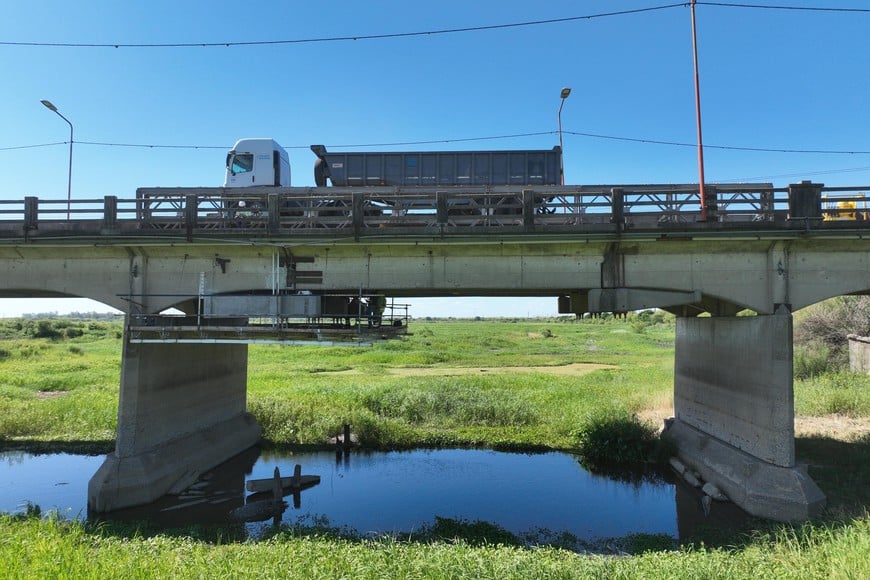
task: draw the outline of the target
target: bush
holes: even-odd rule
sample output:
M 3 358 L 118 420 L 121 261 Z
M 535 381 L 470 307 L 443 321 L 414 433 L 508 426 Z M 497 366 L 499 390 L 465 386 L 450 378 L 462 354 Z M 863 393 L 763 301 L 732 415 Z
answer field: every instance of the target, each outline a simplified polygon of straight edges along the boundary
M 818 348 L 814 345 L 822 345 L 828 349 L 827 363 L 828 369 L 839 369 L 848 367 L 848 334 L 856 334 L 864 336 L 870 334 L 870 296 L 843 296 L 821 302 L 806 309 L 796 319 L 794 334 L 795 346 Z
M 622 410 L 604 410 L 588 416 L 584 424 L 575 432 L 579 445 L 579 452 L 585 466 L 592 468 L 607 468 L 620 465 L 644 463 L 655 455 L 659 437 L 655 428 L 640 421 L 637 416 Z
M 870 411 L 870 376 L 848 371 L 828 372 L 796 383 L 795 388 L 795 406 L 798 413 L 816 416 L 835 414 L 857 417 L 866 416 Z
M 73 327 L 69 327 L 65 329 L 65 334 L 67 338 L 75 338 L 83 336 L 84 332 L 79 328 Z
M 815 343 L 811 343 L 803 345 L 795 345 L 794 352 L 794 378 L 800 380 L 812 378 L 822 374 L 827 370 L 830 356 L 828 347 L 823 344 Z
M 33 331 L 33 338 L 45 338 L 55 340 L 62 336 L 61 332 L 56 329 L 51 320 L 39 320 L 36 327 Z
M 663 311 L 657 310 L 645 310 L 635 313 L 628 313 L 629 326 L 632 332 L 640 334 L 644 333 L 647 329 L 660 324 L 670 323 L 674 323 L 674 317 Z

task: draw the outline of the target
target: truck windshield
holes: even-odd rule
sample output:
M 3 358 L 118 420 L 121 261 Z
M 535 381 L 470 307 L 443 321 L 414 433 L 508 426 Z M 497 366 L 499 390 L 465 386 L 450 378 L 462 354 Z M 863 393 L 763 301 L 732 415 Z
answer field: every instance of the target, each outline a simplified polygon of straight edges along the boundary
M 254 158 L 253 154 L 236 154 L 232 156 L 231 171 L 234 174 L 243 173 L 252 171 L 253 167 Z

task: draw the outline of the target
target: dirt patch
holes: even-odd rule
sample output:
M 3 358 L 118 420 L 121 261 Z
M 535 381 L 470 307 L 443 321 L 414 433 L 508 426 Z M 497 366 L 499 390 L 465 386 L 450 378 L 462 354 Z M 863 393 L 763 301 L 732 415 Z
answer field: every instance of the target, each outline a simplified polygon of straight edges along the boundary
M 417 367 L 389 368 L 385 370 L 386 374 L 394 376 L 454 376 L 511 373 L 539 373 L 562 376 L 581 376 L 597 370 L 618 368 L 613 365 L 582 363 L 574 363 L 569 365 L 549 366 L 519 366 L 497 367 Z M 363 374 L 355 368 L 341 371 L 323 371 L 323 374 L 344 375 Z
M 829 415 L 825 416 L 795 416 L 795 437 L 802 437 L 819 436 L 842 441 L 851 441 L 870 436 L 870 417 L 855 418 L 842 415 Z M 653 401 L 649 408 L 641 410 L 637 414 L 641 420 L 662 427 L 664 419 L 674 415 L 672 400 L 664 400 L 658 401 Z
M 638 418 L 642 421 L 653 425 L 658 428 L 662 428 L 664 424 L 664 419 L 674 416 L 673 399 L 673 395 L 669 392 L 663 394 L 649 402 L 648 408 L 641 410 L 637 412 Z
M 39 399 L 49 399 L 61 397 L 67 395 L 69 391 L 38 391 L 35 396 Z
M 800 416 L 795 418 L 795 436 L 820 436 L 845 441 L 855 440 L 864 437 L 870 436 L 870 417 L 855 418 L 842 415 L 830 415 L 818 417 Z
M 387 374 L 399 376 L 446 376 L 512 373 L 541 373 L 562 376 L 580 376 L 597 370 L 618 368 L 612 365 L 577 363 L 557 366 L 522 366 L 500 367 L 431 367 L 409 368 L 391 368 L 387 370 Z

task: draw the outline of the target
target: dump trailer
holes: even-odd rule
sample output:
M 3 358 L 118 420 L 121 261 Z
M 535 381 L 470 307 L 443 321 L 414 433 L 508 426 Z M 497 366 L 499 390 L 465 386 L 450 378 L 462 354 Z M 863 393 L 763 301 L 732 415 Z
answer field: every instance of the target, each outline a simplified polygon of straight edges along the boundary
M 527 185 L 559 185 L 561 181 L 561 148 L 557 146 L 550 150 L 529 150 L 430 152 L 329 152 L 324 145 L 312 145 L 311 149 L 317 158 L 314 173 L 316 186 L 321 187 L 330 185 L 342 187 L 391 186 L 448 186 Z
M 329 152 L 324 145 L 311 145 L 315 157 L 314 174 L 316 187 L 400 187 L 412 190 L 416 187 L 450 188 L 500 186 L 556 186 L 561 184 L 562 154 L 560 146 L 545 150 L 391 152 Z M 288 153 L 272 138 L 248 138 L 238 140 L 226 158 L 225 187 L 290 186 L 290 166 Z M 306 209 L 288 201 L 281 209 L 282 216 L 300 216 L 304 215 L 335 216 L 349 213 L 349 208 L 346 201 L 324 201 Z M 228 209 L 244 214 L 261 215 L 265 208 L 257 200 L 241 197 L 228 203 Z M 489 203 L 500 206 L 498 214 L 521 214 L 521 203 L 515 195 Z M 378 204 L 390 203 L 375 199 L 365 210 L 368 215 L 378 215 Z M 484 211 L 471 207 L 463 211 L 470 215 Z M 536 202 L 547 201 L 547 196 L 536 197 Z M 331 194 L 323 193 L 325 199 Z

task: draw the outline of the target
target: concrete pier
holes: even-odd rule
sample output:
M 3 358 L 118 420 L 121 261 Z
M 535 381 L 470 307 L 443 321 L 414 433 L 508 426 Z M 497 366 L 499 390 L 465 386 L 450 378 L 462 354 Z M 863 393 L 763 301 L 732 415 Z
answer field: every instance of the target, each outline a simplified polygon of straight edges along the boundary
M 193 483 L 200 474 L 252 446 L 259 440 L 261 429 L 252 416 L 246 412 L 247 344 L 133 344 L 124 338 L 116 450 L 110 454 L 89 483 L 88 496 L 89 510 L 103 512 L 150 502 L 167 493 L 181 490 Z
M 734 502 L 751 514 L 781 521 L 806 519 L 816 514 L 824 507 L 825 497 L 803 468 L 795 463 L 793 373 L 792 316 L 786 307 L 780 307 L 774 315 L 744 317 L 677 318 L 674 402 L 676 419 L 665 434 L 677 443 L 679 457 L 706 480 L 715 483 Z

